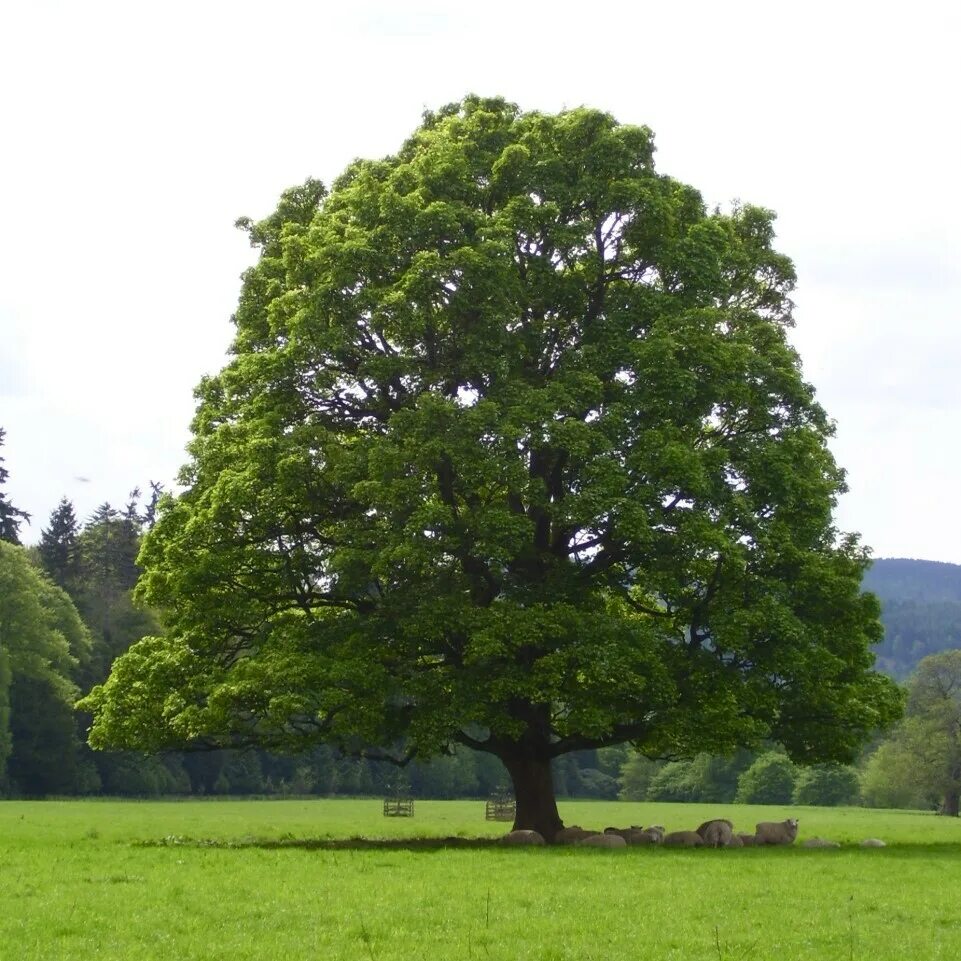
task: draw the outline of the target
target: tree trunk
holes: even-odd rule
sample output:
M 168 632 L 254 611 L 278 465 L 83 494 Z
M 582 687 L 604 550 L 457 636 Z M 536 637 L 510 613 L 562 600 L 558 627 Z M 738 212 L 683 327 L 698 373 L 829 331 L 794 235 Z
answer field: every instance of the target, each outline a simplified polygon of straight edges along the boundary
M 556 804 L 550 759 L 512 758 L 501 758 L 512 780 L 516 805 L 516 812 L 513 830 L 536 830 L 550 843 L 557 832 L 563 828 Z
M 938 813 L 947 816 L 958 817 L 961 806 L 961 792 L 956 787 L 946 792 Z

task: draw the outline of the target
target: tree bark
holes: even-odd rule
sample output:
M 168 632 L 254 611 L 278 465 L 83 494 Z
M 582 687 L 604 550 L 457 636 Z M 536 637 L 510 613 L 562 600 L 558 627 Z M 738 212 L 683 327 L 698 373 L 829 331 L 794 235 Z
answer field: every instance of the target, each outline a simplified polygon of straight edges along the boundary
M 957 789 L 952 789 L 946 792 L 938 813 L 947 816 L 958 817 L 961 806 L 961 792 Z
M 549 844 L 563 825 L 557 810 L 550 758 L 501 758 L 512 780 L 516 805 L 514 830 L 533 830 L 539 832 Z

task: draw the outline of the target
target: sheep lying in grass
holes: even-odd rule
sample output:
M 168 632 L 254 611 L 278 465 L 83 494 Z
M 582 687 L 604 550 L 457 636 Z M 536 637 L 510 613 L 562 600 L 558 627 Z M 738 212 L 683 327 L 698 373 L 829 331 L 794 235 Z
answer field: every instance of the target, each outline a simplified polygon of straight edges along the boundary
M 503 844 L 520 845 L 545 845 L 545 838 L 538 832 L 531 830 L 516 830 L 505 835 L 501 840 Z
M 637 828 L 632 830 L 630 835 L 627 839 L 630 844 L 639 845 L 654 845 L 663 843 L 665 835 L 665 831 L 663 827 L 658 825 L 653 825 L 643 829 Z
M 761 822 L 756 825 L 756 844 L 761 845 L 790 845 L 796 840 L 798 828 L 798 819 L 790 818 L 782 822 Z
M 697 828 L 696 832 L 703 840 L 705 845 L 711 847 L 726 847 L 731 845 L 733 840 L 733 823 L 726 819 L 714 819 L 703 823 Z
M 587 846 L 609 848 L 626 848 L 627 844 L 626 840 L 618 834 L 612 833 L 604 833 L 602 834 L 594 834 L 578 842 L 578 846 Z
M 840 843 L 818 837 L 807 838 L 802 844 L 802 847 L 807 848 L 815 848 L 838 849 L 840 848 Z
M 664 837 L 663 844 L 666 846 L 674 846 L 695 847 L 704 845 L 704 839 L 695 831 L 678 831 L 669 833 Z
M 736 837 L 740 842 L 740 846 L 746 847 L 747 846 L 754 846 L 758 843 L 755 834 L 738 833 Z
M 576 825 L 561 829 L 553 838 L 553 844 L 573 844 L 581 841 L 588 837 L 598 833 L 592 830 L 588 830 Z

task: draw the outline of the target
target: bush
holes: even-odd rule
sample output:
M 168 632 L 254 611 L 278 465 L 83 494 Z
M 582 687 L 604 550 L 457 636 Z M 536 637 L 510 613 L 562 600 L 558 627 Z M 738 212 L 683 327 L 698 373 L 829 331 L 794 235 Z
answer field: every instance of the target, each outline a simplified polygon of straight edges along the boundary
M 649 799 L 649 787 L 659 768 L 658 763 L 639 755 L 635 755 L 626 760 L 620 771 L 618 799 L 626 801 L 643 801 Z
M 796 780 L 793 798 L 794 803 L 803 805 L 834 806 L 856 803 L 859 797 L 860 787 L 858 776 L 853 769 L 839 765 L 820 765 L 802 770 Z
M 761 756 L 740 776 L 735 801 L 739 803 L 756 804 L 786 804 L 792 801 L 795 786 L 796 770 L 792 762 L 783 754 L 771 752 Z
M 931 787 L 917 754 L 895 736 L 892 740 L 883 743 L 868 760 L 862 772 L 860 785 L 862 802 L 869 807 L 912 809 L 933 809 L 937 808 L 938 794 L 937 789 Z
M 581 792 L 582 796 L 607 800 L 617 799 L 618 789 L 618 783 L 617 779 L 597 769 L 591 768 L 585 768 L 580 771 Z
M 657 772 L 651 780 L 647 793 L 647 801 L 667 801 L 682 802 L 697 801 L 700 796 L 701 786 L 694 763 L 690 761 L 678 761 L 667 764 Z

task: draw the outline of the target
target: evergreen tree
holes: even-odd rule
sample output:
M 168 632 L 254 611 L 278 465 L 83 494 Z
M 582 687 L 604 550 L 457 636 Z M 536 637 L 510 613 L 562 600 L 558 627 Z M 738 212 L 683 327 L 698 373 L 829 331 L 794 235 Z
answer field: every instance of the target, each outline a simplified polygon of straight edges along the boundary
M 51 514 L 48 528 L 42 530 L 38 550 L 43 568 L 53 581 L 72 594 L 77 588 L 78 541 L 79 527 L 72 502 L 64 496 Z
M 80 579 L 78 606 L 95 637 L 96 671 L 99 680 L 106 676 L 113 660 L 133 643 L 157 628 L 153 616 L 133 603 L 132 592 L 141 571 L 136 562 L 139 547 L 141 524 L 135 503 L 140 493 L 135 489 L 123 513 L 106 503 L 97 508 L 84 527 L 78 539 Z
M 25 521 L 29 524 L 30 518 L 29 514 L 13 506 L 2 489 L 8 478 L 9 473 L 3 466 L 4 458 L 0 456 L 0 540 L 17 545 L 20 545 L 19 532 L 21 522 Z M 0 427 L 0 448 L 4 445 L 5 430 Z
M 151 529 L 155 523 L 157 507 L 164 492 L 164 486 L 161 482 L 149 481 L 151 492 L 150 498 L 145 508 L 141 518 L 144 529 Z

